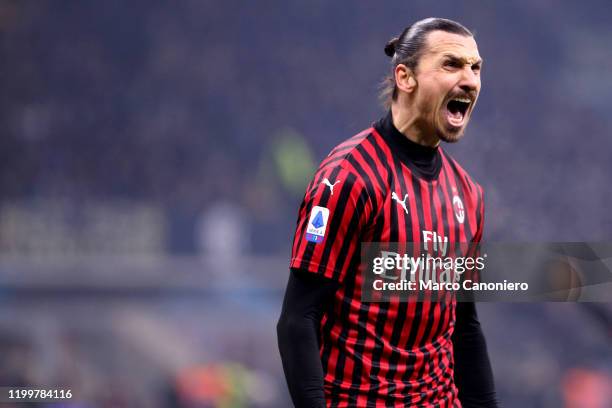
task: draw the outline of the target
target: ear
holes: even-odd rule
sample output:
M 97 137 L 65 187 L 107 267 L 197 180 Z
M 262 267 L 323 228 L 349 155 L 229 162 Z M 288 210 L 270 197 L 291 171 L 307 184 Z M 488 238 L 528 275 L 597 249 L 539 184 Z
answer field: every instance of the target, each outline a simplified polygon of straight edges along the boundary
M 417 88 L 417 83 L 413 71 L 403 64 L 398 64 L 395 68 L 394 72 L 396 84 L 399 89 L 409 94 L 413 92 Z

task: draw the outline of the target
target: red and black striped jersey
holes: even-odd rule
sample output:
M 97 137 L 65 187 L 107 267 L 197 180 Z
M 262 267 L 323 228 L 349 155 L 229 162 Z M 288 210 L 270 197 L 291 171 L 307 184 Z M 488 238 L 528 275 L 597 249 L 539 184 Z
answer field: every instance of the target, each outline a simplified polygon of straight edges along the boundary
M 410 150 L 425 148 L 411 142 L 394 127 L 390 112 L 387 117 L 339 145 L 324 159 L 307 188 L 299 213 L 290 266 L 338 281 L 341 285 L 321 322 L 320 354 L 325 375 L 324 385 L 328 407 L 375 407 L 386 406 L 461 407 L 453 380 L 453 351 L 451 339 L 455 321 L 455 302 L 365 302 L 361 299 L 363 274 L 361 262 L 361 244 L 365 242 L 421 242 L 427 234 L 435 233 L 452 243 L 478 242 L 482 234 L 484 219 L 483 189 L 441 148 L 430 149 L 433 161 L 437 164 L 432 172 L 425 172 L 417 166 Z

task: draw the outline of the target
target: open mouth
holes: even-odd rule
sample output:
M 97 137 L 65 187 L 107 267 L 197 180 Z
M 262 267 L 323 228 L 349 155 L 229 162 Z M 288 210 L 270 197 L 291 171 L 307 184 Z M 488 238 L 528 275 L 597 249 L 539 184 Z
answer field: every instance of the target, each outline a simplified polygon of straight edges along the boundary
M 471 104 L 471 99 L 467 98 L 452 98 L 447 104 L 446 109 L 447 113 L 447 117 L 450 124 L 455 127 L 459 127 L 463 125 L 465 120 L 466 114 Z

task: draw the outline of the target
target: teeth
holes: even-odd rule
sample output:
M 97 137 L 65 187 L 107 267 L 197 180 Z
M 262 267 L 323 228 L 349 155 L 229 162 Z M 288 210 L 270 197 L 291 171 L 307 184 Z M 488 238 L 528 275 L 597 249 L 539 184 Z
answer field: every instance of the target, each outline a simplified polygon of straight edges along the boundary
M 471 100 L 467 98 L 453 98 L 454 101 L 456 101 L 464 103 L 471 103 Z

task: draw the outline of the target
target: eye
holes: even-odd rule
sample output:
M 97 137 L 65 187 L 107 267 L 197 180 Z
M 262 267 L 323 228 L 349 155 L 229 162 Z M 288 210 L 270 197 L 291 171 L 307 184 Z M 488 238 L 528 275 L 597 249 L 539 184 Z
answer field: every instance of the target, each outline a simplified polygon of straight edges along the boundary
M 481 65 L 479 64 L 474 64 L 473 66 L 472 64 L 472 69 L 474 73 L 480 73 L 481 69 Z
M 444 67 L 455 68 L 459 68 L 461 67 L 461 63 L 457 60 L 453 59 L 448 59 L 450 60 L 446 60 L 443 65 Z

